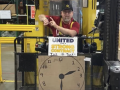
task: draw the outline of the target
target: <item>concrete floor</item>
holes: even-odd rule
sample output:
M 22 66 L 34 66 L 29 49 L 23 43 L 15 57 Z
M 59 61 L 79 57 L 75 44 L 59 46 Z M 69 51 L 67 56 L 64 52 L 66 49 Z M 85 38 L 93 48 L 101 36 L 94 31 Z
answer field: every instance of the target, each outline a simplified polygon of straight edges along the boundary
M 2 58 L 1 56 L 2 60 L 2 77 L 4 81 L 5 79 L 5 82 L 1 83 L 0 84 L 0 90 L 14 90 L 14 49 L 13 44 L 2 44 L 2 50 L 1 48 L 2 54 Z M 18 51 L 20 51 L 20 46 L 18 46 Z M 119 56 L 118 54 L 120 60 L 120 50 L 119 52 Z
M 14 90 L 14 49 L 13 44 L 2 44 L 1 47 L 2 45 L 1 51 L 1 55 L 2 69 L 2 78 L 4 82 L 2 83 L 0 83 L 0 90 Z M 20 50 L 20 46 L 18 46 L 18 50 Z

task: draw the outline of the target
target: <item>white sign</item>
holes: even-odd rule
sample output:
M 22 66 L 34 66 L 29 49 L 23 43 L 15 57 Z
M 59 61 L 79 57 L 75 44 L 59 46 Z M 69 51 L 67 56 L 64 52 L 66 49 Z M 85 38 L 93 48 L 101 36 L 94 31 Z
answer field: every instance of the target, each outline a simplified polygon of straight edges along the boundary
M 11 19 L 11 11 L 9 10 L 0 10 L 0 19 Z
M 31 19 L 35 19 L 35 6 L 31 6 Z
M 77 56 L 77 44 L 78 38 L 76 37 L 48 37 L 49 39 L 49 45 L 48 49 L 49 47 L 48 52 L 48 56 Z
M 88 0 L 83 0 L 83 7 L 88 7 Z

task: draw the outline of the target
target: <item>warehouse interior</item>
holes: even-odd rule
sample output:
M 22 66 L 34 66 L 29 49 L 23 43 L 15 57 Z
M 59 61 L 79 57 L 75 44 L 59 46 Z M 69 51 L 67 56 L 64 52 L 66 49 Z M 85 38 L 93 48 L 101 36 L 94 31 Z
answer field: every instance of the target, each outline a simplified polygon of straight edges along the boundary
M 74 17 L 76 21 L 80 23 L 80 39 L 83 35 L 82 40 L 85 40 L 84 41 L 77 41 L 83 46 L 78 47 L 78 53 L 79 51 L 78 56 L 80 55 L 85 56 L 85 59 L 90 59 L 89 62 L 85 61 L 85 82 L 84 87 L 83 89 L 81 85 L 78 90 L 120 90 L 120 76 L 119 78 L 120 72 L 120 39 L 119 41 L 120 35 L 120 30 L 119 23 L 120 17 L 119 13 L 120 5 L 120 0 L 115 0 L 117 1 L 112 0 L 0 0 L 0 90 L 50 90 L 55 89 L 51 86 L 47 88 L 40 88 L 37 70 L 38 68 L 35 63 L 36 70 L 35 68 L 35 72 L 31 66 L 34 64 L 29 64 L 30 61 L 26 60 L 26 62 L 21 61 L 25 66 L 25 63 L 27 68 L 26 68 L 22 72 L 22 65 L 20 68 L 20 62 L 16 66 L 17 56 L 21 55 L 20 58 L 24 58 L 25 56 L 25 59 L 29 57 L 30 60 L 30 55 L 32 56 L 34 53 L 40 56 L 42 52 L 41 49 L 37 51 L 35 46 L 37 42 L 37 40 L 43 42 L 44 44 L 44 40 L 39 39 L 42 37 L 46 40 L 46 36 L 51 36 L 52 34 L 49 28 L 45 27 L 38 17 L 39 14 L 52 15 L 60 16 L 60 9 L 64 1 L 67 1 L 71 3 L 73 7 L 74 11 Z M 97 44 L 95 52 L 90 52 L 88 47 L 90 46 L 93 40 Z M 3 17 L 6 13 L 7 11 L 7 15 L 10 11 L 10 15 Z M 55 87 L 59 90 L 62 90 L 61 88 L 57 88 L 56 83 Z M 107 69 L 105 68 L 110 68 L 108 67 L 113 67 L 113 69 Z M 93 55 L 98 55 L 94 59 Z M 37 59 L 41 59 L 37 57 L 36 60 L 38 66 L 38 64 Z M 53 8 L 56 6 L 57 7 L 58 4 L 59 8 Z M 118 71 L 114 72 L 114 70 L 118 69 Z M 64 90 L 65 86 L 63 84 L 63 89 Z M 83 42 L 86 40 L 87 44 Z M 93 63 L 91 65 L 91 63 L 93 59 Z M 66 89 L 69 90 L 74 90 L 72 89 Z M 24 53 L 28 53 L 24 55 L 23 56 Z M 21 69 L 20 73 L 18 71 Z M 102 18 L 100 17 L 104 17 L 104 19 Z M 68 85 L 69 87 L 69 84 L 65 84 Z M 42 48 L 42 43 L 41 46 Z M 43 53 L 44 55 L 44 50 Z M 46 56 L 46 51 L 45 54 Z M 113 66 L 108 66 L 111 65 Z

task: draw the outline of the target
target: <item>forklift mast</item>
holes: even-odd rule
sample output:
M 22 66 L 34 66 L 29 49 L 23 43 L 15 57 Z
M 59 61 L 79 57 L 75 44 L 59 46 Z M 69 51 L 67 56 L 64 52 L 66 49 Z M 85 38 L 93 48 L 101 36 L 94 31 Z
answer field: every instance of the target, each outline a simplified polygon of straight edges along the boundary
M 105 0 L 105 6 L 104 4 L 105 12 L 104 10 L 105 14 L 104 33 L 104 40 L 103 51 L 104 67 L 104 84 L 106 88 L 106 90 L 120 90 L 120 61 L 118 59 L 118 50 L 119 34 L 119 20 L 120 4 L 120 0 Z
M 104 42 L 103 51 L 104 59 L 108 61 L 118 61 L 118 44 L 119 38 L 118 40 L 119 36 L 119 20 L 120 4 L 120 0 L 105 0 L 105 22 L 104 26 L 105 24 L 104 31 Z

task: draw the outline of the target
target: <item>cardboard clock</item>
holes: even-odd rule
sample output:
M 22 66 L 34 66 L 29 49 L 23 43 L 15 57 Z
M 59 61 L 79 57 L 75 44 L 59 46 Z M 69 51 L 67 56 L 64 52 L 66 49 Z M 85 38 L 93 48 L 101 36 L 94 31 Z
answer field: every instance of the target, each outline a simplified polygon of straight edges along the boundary
M 39 78 L 39 90 L 85 90 L 85 76 L 84 78 L 85 74 L 85 67 L 84 56 L 71 57 L 53 56 L 48 56 L 42 55 L 44 56 L 39 56 L 38 65 L 39 63 L 39 72 L 38 70 Z

